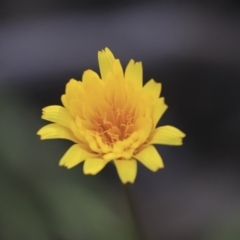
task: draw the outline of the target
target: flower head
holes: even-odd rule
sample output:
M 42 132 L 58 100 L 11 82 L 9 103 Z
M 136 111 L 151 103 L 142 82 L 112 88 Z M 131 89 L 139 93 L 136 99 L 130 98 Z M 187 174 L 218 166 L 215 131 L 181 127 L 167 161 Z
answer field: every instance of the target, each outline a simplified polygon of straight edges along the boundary
M 164 102 L 164 98 L 160 97 L 161 88 L 161 84 L 156 82 L 152 79 L 143 86 L 143 79 L 142 66 L 141 62 L 135 62 L 131 59 L 124 72 L 118 58 L 117 60 L 109 49 L 105 47 L 105 50 L 98 52 L 98 58 L 101 76 L 89 69 L 83 73 L 82 82 L 72 79 L 67 83 L 65 93 L 61 98 L 63 106 L 54 105 L 43 108 L 43 112 L 42 119 L 54 122 L 41 128 L 37 134 L 41 136 L 41 140 L 59 138 L 71 140 L 75 143 L 68 150 L 61 159 L 59 165 L 71 168 L 84 161 L 83 170 L 85 174 L 95 174 L 102 170 L 108 162 L 113 161 L 116 167 L 119 177 L 123 183 L 134 182 L 137 174 L 137 160 L 154 172 L 164 167 L 162 159 L 153 144 L 178 145 L 182 145 L 182 139 L 186 135 L 178 129 L 172 126 L 164 126 L 156 128 L 157 123 L 167 109 L 167 105 Z

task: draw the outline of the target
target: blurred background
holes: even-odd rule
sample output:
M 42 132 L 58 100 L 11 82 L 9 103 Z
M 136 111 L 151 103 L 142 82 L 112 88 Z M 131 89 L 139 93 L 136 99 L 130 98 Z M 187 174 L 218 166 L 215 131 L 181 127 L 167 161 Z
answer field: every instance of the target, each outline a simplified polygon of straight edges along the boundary
M 76 1 L 50 0 L 0 0 L 0 7 L 0 240 L 7 240 L 138 240 L 138 230 L 143 239 L 154 240 L 240 240 L 240 176 L 239 172 L 240 144 L 240 8 L 239 1 L 229 0 L 208 1 L 140 0 L 131 1 L 87 0 Z M 40 119 L 42 107 L 60 104 L 60 96 L 65 92 L 65 85 L 71 77 L 80 79 L 84 70 L 89 69 L 99 72 L 96 53 L 107 45 L 125 66 L 130 59 L 143 62 L 145 82 L 151 78 L 163 84 L 163 95 L 169 107 L 159 125 L 169 124 L 178 127 L 187 134 L 183 147 L 157 147 L 165 162 L 165 169 L 154 174 L 139 164 L 139 170 L 135 184 L 131 186 L 131 194 L 139 229 L 136 229 L 123 187 L 119 180 L 114 167 L 110 164 L 96 176 L 83 176 L 81 164 L 70 171 L 58 166 L 58 161 L 72 143 L 62 140 L 40 141 L 36 133 L 38 129 L 47 123 Z

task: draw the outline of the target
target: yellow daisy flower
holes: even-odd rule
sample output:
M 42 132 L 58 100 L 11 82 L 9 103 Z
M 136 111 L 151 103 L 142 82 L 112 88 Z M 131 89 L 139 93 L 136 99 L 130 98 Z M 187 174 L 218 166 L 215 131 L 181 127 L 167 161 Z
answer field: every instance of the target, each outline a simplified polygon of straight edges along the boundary
M 41 128 L 37 134 L 40 135 L 42 140 L 58 138 L 71 140 L 75 143 L 68 150 L 61 159 L 59 164 L 69 169 L 84 161 L 83 173 L 94 175 L 101 171 L 108 162 L 113 161 L 116 167 L 119 177 L 123 183 L 134 183 L 137 172 L 137 160 L 154 172 L 164 167 L 162 159 L 153 144 L 178 145 L 182 145 L 182 138 L 186 136 L 182 131 L 172 126 L 163 126 L 156 128 L 157 123 L 167 109 L 167 105 L 164 102 L 164 98 L 160 97 L 161 88 L 161 84 L 156 82 L 152 79 L 143 86 L 143 79 L 142 66 L 141 62 L 134 62 L 132 59 L 128 64 L 124 73 L 119 59 L 116 59 L 109 49 L 105 47 L 105 50 L 98 52 L 98 60 L 101 74 L 101 78 L 93 70 L 88 70 L 83 73 L 82 82 L 72 79 L 67 83 L 65 93 L 61 98 L 63 106 L 54 105 L 43 108 L 43 112 L 42 119 L 54 122 Z

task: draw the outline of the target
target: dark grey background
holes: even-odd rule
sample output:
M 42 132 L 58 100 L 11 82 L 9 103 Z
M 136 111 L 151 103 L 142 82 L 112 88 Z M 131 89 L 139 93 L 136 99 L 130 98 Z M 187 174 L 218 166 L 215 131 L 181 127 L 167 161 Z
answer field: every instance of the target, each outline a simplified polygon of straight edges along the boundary
M 0 3 L 0 178 L 0 240 L 85 240 L 106 239 L 133 240 L 137 236 L 123 189 L 117 176 L 115 168 L 110 164 L 96 176 L 83 176 L 81 165 L 69 171 L 58 167 L 58 160 L 72 143 L 62 140 L 40 141 L 35 132 L 46 123 L 40 119 L 41 108 L 48 105 L 60 104 L 60 97 L 68 80 L 73 77 L 80 80 L 84 70 L 91 69 L 98 72 L 97 51 L 108 46 L 124 65 L 132 58 L 143 62 L 145 82 L 151 78 L 163 84 L 163 95 L 169 108 L 159 124 L 170 124 L 178 127 L 187 134 L 183 147 L 158 147 L 165 163 L 165 169 L 153 174 L 139 164 L 139 170 L 135 184 L 131 187 L 142 236 L 150 240 L 240 240 L 240 176 L 239 172 L 240 144 L 240 45 L 240 6 L 238 1 L 100 1 L 3 0 Z

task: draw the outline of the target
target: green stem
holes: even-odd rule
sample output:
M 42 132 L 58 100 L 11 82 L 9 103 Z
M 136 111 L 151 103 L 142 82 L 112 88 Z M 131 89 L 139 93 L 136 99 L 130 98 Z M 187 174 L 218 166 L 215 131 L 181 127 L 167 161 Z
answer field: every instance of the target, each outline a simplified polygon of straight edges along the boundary
M 145 240 L 145 238 L 143 232 L 143 227 L 141 225 L 139 216 L 138 216 L 136 200 L 135 202 L 133 196 L 131 189 L 132 184 L 125 184 L 123 185 L 125 193 L 129 207 L 132 219 L 135 226 L 134 225 L 136 232 L 136 236 L 138 240 Z

